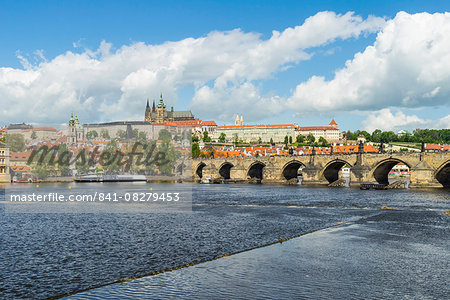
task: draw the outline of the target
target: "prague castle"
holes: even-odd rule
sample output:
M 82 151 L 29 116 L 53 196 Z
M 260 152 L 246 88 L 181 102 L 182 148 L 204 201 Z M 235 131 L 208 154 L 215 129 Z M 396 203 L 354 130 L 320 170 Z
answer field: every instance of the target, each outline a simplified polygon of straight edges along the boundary
M 173 106 L 168 112 L 161 93 L 157 106 L 154 100 L 151 108 L 148 99 L 145 111 L 144 121 L 117 121 L 101 123 L 87 124 L 81 124 L 76 116 L 71 116 L 67 129 L 68 145 L 74 145 L 87 142 L 88 132 L 95 131 L 97 136 L 105 135 L 111 138 L 116 137 L 125 132 L 126 138 L 131 139 L 133 130 L 137 130 L 145 134 L 146 138 L 151 139 L 157 139 L 159 135 L 159 131 L 163 129 L 169 130 L 174 135 L 181 135 L 186 129 L 201 133 L 205 131 L 213 132 L 217 126 L 214 121 L 204 121 L 195 119 L 191 111 L 174 111 Z
M 154 124 L 161 124 L 169 122 L 194 120 L 194 117 L 191 111 L 174 111 L 172 106 L 170 111 L 167 111 L 166 106 L 163 100 L 162 94 L 161 93 L 159 102 L 157 106 L 155 106 L 155 101 L 153 101 L 153 105 L 150 110 L 149 102 L 147 99 L 147 104 L 145 112 L 145 116 L 144 121 Z

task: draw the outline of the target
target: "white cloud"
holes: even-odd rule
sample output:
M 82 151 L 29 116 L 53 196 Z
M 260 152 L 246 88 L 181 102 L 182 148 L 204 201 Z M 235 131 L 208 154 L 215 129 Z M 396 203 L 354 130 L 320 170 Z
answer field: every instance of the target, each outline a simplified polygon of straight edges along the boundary
M 357 109 L 362 110 L 375 110 L 387 107 L 419 107 L 445 105 L 450 104 L 450 42 L 450 13 L 439 13 L 433 14 L 423 13 L 411 15 L 404 12 L 399 12 L 394 19 L 387 21 L 386 26 L 379 32 L 374 44 L 368 47 L 361 53 L 357 53 L 352 60 L 347 61 L 344 68 L 337 71 L 334 78 L 329 81 L 320 76 L 313 76 L 307 81 L 299 84 L 287 103 L 290 108 L 297 111 L 309 110 L 330 111 L 335 110 L 348 111 Z
M 450 128 L 450 114 L 438 120 L 422 119 L 415 115 L 405 115 L 402 111 L 398 111 L 394 113 L 389 109 L 382 109 L 369 115 L 367 119 L 362 122 L 363 128 L 369 132 L 373 132 L 376 128 L 385 131 L 391 130 L 396 132 L 402 129 L 413 130 L 419 128 L 433 128 L 437 129 L 446 128 Z
M 256 33 L 245 33 L 238 29 L 224 32 L 211 32 L 207 36 L 154 45 L 139 43 L 123 46 L 114 51 L 111 44 L 103 41 L 96 51 L 85 49 L 78 53 L 69 51 L 52 59 L 45 58 L 42 50 L 35 52 L 35 63 L 18 52 L 17 56 L 25 69 L 0 68 L 0 120 L 11 122 L 26 122 L 58 123 L 65 122 L 71 111 L 77 111 L 81 121 L 93 121 L 127 119 L 143 119 L 142 112 L 147 97 L 157 97 L 161 91 L 171 106 L 177 101 L 178 89 L 188 86 L 195 88 L 196 93 L 190 107 L 203 118 L 215 118 L 217 112 L 225 121 L 238 109 L 246 114 L 246 119 L 257 119 L 283 111 L 285 100 L 273 95 L 261 95 L 254 81 L 269 78 L 275 74 L 311 57 L 305 50 L 332 42 L 337 39 L 346 39 L 379 30 L 385 22 L 383 18 L 369 17 L 365 20 L 351 13 L 340 15 L 330 12 L 321 12 L 305 20 L 303 25 L 285 29 L 282 33 L 274 30 L 270 39 L 264 40 Z M 81 40 L 73 45 L 79 52 Z

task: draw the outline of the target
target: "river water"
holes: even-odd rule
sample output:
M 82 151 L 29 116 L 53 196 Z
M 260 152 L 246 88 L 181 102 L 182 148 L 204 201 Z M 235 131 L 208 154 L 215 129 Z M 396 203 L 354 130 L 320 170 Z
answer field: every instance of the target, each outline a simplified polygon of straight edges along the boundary
M 388 297 L 440 299 L 446 293 L 450 256 L 449 233 L 449 218 L 442 213 L 450 208 L 449 190 L 402 190 L 362 191 L 358 189 L 259 185 L 212 185 L 179 184 L 163 186 L 192 190 L 192 212 L 174 213 L 10 213 L 5 209 L 5 201 L 0 207 L 0 239 L 1 243 L 0 264 L 0 298 L 47 298 L 87 290 L 71 297 L 78 298 L 122 298 L 126 295 L 136 298 L 186 297 L 191 298 L 296 298 L 300 297 L 313 299 L 340 298 L 384 298 Z M 304 236 L 280 244 L 249 251 L 182 269 L 125 283 L 109 284 L 124 278 L 145 276 L 153 272 L 192 263 L 204 261 L 300 235 Z M 97 184 L 72 185 L 72 192 L 78 189 L 123 192 L 129 189 L 147 191 L 151 185 Z M 68 194 L 67 184 L 42 185 L 42 187 Z M 379 292 L 379 286 L 388 286 L 387 293 Z M 384 204 L 396 210 L 379 210 Z M 339 222 L 349 223 L 329 228 Z M 32 186 L 20 187 L 32 190 Z M 320 229 L 324 231 L 308 233 Z

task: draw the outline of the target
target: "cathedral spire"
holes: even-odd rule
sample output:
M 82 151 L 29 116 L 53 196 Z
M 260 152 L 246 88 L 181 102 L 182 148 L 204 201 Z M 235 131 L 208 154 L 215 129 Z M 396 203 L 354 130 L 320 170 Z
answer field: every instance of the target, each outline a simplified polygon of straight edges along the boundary
M 156 112 L 155 100 L 153 100 L 152 111 L 153 113 Z
M 146 107 L 149 108 L 149 99 L 147 97 L 147 103 Z

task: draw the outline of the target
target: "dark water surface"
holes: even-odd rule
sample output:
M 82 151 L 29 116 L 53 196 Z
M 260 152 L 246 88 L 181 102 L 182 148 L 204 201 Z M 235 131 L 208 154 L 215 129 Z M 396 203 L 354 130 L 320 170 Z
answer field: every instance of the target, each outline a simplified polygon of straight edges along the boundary
M 450 209 L 450 198 L 448 190 L 406 190 L 364 191 L 346 188 L 309 188 L 297 186 L 239 185 L 186 185 L 182 188 L 193 189 L 192 213 L 119 214 L 115 213 L 81 214 L 13 214 L 0 211 L 0 294 L 2 298 L 46 298 L 104 285 L 123 278 L 145 275 L 160 270 L 200 261 L 262 245 L 333 225 L 337 222 L 354 221 L 342 230 L 349 230 L 348 239 L 353 248 L 339 250 L 346 257 L 350 268 L 367 258 L 370 269 L 362 270 L 360 277 L 375 281 L 386 272 L 392 272 L 389 262 L 374 264 L 384 248 L 368 252 L 365 243 L 360 244 L 360 252 L 354 252 L 359 244 L 353 242 L 371 237 L 380 245 L 387 243 L 396 250 L 416 244 L 416 251 L 405 250 L 410 260 L 424 263 L 428 268 L 410 268 L 406 276 L 390 276 L 399 282 L 386 282 L 392 286 L 405 286 L 405 278 L 422 278 L 430 287 L 441 287 L 448 274 L 448 266 L 442 265 L 444 257 L 448 263 L 449 247 L 449 217 L 443 216 L 443 211 Z M 249 262 L 248 269 L 233 274 L 232 268 L 238 268 L 239 264 L 231 264 L 216 278 L 205 269 L 202 276 L 186 277 L 185 285 L 191 282 L 192 290 L 177 295 L 191 295 L 195 297 L 214 297 L 214 294 L 195 294 L 197 279 L 210 274 L 209 287 L 219 284 L 220 276 L 229 273 L 231 284 L 255 284 L 256 288 L 266 292 L 275 291 L 273 280 L 263 280 L 267 270 L 262 265 Z M 281 285 L 286 293 L 282 297 L 298 295 L 313 299 L 326 298 L 333 289 L 310 288 L 338 274 L 330 274 L 324 261 L 309 259 L 300 260 L 311 264 L 311 269 L 316 269 L 316 282 L 309 285 Z M 109 191 L 148 190 L 149 185 L 77 184 L 73 188 Z M 172 296 L 184 289 L 168 290 L 147 287 L 135 291 L 138 298 Z M 207 263 L 221 263 L 246 255 L 257 260 L 259 251 L 272 251 L 270 246 Z M 183 274 L 189 270 L 202 269 L 201 265 L 138 280 L 164 280 L 168 274 Z M 313 240 L 315 233 L 281 244 L 278 256 L 290 254 L 289 245 L 310 235 Z M 326 254 L 334 249 L 332 244 L 314 247 L 312 242 L 309 252 Z M 114 297 L 114 288 L 105 287 L 97 297 Z M 373 293 L 363 279 L 356 289 L 361 293 Z M 340 295 L 350 295 L 355 286 L 339 286 Z M 67 191 L 67 184 L 50 185 L 53 190 Z M 247 289 L 242 289 L 238 295 L 244 298 L 260 297 L 256 294 L 242 294 Z M 442 294 L 434 288 L 427 295 L 439 299 Z M 394 207 L 395 211 L 379 210 L 382 205 Z M 401 270 L 404 263 L 409 260 L 399 261 L 396 270 Z M 300 273 L 293 272 L 288 278 L 301 274 L 301 268 L 295 267 Z M 270 274 L 279 272 L 280 263 Z M 278 298 L 274 293 L 267 298 Z M 223 293 L 222 297 L 234 295 Z M 345 251 L 353 251 L 354 255 Z

